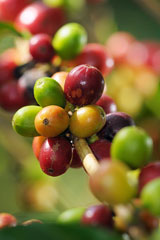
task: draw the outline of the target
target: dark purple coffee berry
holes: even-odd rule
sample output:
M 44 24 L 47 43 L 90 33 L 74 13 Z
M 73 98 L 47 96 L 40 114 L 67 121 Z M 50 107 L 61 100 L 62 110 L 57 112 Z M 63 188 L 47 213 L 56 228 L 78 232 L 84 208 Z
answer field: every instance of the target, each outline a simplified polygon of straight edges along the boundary
M 97 135 L 101 138 L 104 138 L 110 141 L 112 141 L 116 133 L 121 129 L 125 127 L 135 125 L 134 121 L 133 120 L 128 114 L 121 112 L 114 112 L 116 113 L 111 113 L 106 115 L 106 123 L 104 127 L 102 129 Z

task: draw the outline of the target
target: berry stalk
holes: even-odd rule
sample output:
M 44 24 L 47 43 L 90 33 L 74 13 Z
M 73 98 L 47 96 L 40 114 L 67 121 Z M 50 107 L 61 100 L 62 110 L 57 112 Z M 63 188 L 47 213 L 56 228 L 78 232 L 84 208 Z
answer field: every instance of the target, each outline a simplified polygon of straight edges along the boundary
M 85 139 L 81 138 L 76 138 L 74 139 L 74 143 L 77 153 L 78 153 L 81 160 L 83 164 L 83 166 L 89 175 L 92 175 L 97 169 L 99 165 L 98 161 L 91 150 L 87 143 Z

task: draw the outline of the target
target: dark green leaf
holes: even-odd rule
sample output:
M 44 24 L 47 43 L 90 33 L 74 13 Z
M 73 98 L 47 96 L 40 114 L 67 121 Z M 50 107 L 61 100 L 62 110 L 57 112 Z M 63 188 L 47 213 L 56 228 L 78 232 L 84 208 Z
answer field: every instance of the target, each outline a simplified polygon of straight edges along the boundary
M 29 226 L 20 226 L 12 228 L 7 228 L 0 231 L 0 239 L 5 240 L 28 240 L 32 239 L 57 240 L 122 240 L 122 238 L 119 234 L 105 230 L 97 228 L 86 227 L 78 225 L 67 225 L 47 224 L 33 224 Z
M 159 28 L 160 30 L 160 25 L 156 18 L 152 17 L 155 16 L 150 13 L 152 12 L 147 11 L 143 4 L 139 4 L 137 3 L 141 1 L 129 0 L 120 0 L 122 1 L 114 0 L 109 0 L 105 3 L 109 3 L 111 7 L 112 7 L 116 22 L 117 22 L 118 30 L 131 32 L 133 35 L 139 39 L 160 39 L 160 33 Z

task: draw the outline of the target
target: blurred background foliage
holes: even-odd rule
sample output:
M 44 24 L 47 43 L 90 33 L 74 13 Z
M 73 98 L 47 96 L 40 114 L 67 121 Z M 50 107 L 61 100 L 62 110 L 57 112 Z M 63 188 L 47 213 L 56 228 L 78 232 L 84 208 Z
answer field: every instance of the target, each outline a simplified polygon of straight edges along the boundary
M 27 216 L 28 220 L 32 216 L 36 216 L 36 218 L 43 218 L 51 219 L 64 209 L 83 206 L 89 206 L 97 202 L 91 193 L 88 187 L 88 179 L 87 175 L 83 169 L 69 169 L 66 174 L 59 177 L 54 178 L 47 176 L 41 171 L 37 161 L 33 154 L 31 145 L 33 139 L 28 139 L 17 135 L 12 129 L 11 124 L 12 115 L 1 109 L 0 112 L 0 188 L 1 192 L 0 203 L 0 212 L 10 212 L 22 219 Z M 79 22 L 87 29 L 89 36 L 89 42 L 98 42 L 104 44 L 108 38 L 113 32 L 120 31 L 126 31 L 132 34 L 139 40 L 160 40 L 160 2 L 155 0 L 105 0 L 95 4 L 88 4 L 83 0 L 76 0 L 65 1 L 65 8 L 68 15 L 68 21 L 74 21 Z M 160 100 L 159 95 L 159 87 L 157 92 L 146 105 L 152 108 L 144 106 L 142 110 L 140 108 L 139 113 L 134 119 L 142 126 L 150 131 L 152 135 L 156 138 L 160 131 L 160 113 L 159 104 Z M 18 39 L 19 35 L 12 26 L 0 24 L 0 53 L 18 44 L 21 49 L 21 43 Z M 62 0 L 44 0 L 44 2 L 51 6 L 60 5 L 64 4 Z M 160 156 L 159 142 L 157 144 L 156 160 Z M 115 73 L 114 70 L 107 80 L 109 85 L 109 80 Z M 124 93 L 123 98 L 126 103 L 127 95 Z M 135 94 L 129 103 L 131 104 L 135 99 Z M 25 39 L 29 36 L 25 34 Z

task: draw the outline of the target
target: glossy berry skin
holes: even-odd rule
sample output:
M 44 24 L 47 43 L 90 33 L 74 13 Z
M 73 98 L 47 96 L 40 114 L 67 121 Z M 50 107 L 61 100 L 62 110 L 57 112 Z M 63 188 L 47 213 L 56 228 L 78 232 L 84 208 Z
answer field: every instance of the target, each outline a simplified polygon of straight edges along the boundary
M 142 207 L 143 207 L 153 214 L 154 215 L 159 217 L 160 215 L 160 206 L 159 202 L 160 190 L 160 178 L 156 178 L 145 185 L 141 192 L 140 198 L 142 203 Z
M 1 21 L 9 21 L 13 22 L 22 9 L 28 5 L 31 1 L 29 0 L 25 0 L 21 1 L 17 0 L 0 0 L 0 17 Z
M 96 102 L 96 105 L 101 106 L 104 110 L 106 114 L 112 113 L 117 111 L 117 107 L 115 103 L 112 98 L 108 96 L 105 94 L 103 94 L 100 99 Z
M 38 61 L 39 62 L 48 62 L 52 59 L 54 55 L 54 51 L 52 46 L 51 43 L 51 37 L 49 35 L 40 33 L 42 34 L 37 34 L 35 35 L 30 39 L 29 48 L 30 53 L 34 60 Z
M 155 162 L 148 164 L 148 165 L 141 169 L 141 171 L 139 177 L 139 187 L 138 185 L 139 193 L 140 193 L 145 185 L 151 181 L 156 178 L 160 178 L 160 162 Z
M 79 168 L 83 166 L 82 163 L 82 162 L 75 148 L 73 148 L 72 151 L 72 159 L 70 167 L 73 168 Z
M 16 64 L 16 63 L 11 60 L 5 59 L 2 58 L 0 61 L 0 86 L 1 86 L 6 83 L 11 81 L 15 78 L 14 75 L 14 71 L 17 65 Z
M 50 8 L 40 2 L 36 2 L 29 5 L 17 16 L 15 24 L 18 29 L 23 31 L 26 30 L 30 31 L 33 35 L 40 33 L 45 33 L 51 36 L 53 36 L 58 29 L 60 27 L 64 24 L 65 20 L 64 13 L 62 9 L 58 8 Z
M 98 69 L 94 67 L 86 65 L 80 65 L 74 68 L 73 68 L 67 76 L 64 87 L 64 92 L 68 101 L 74 105 L 82 106 L 84 105 L 93 104 L 97 102 L 97 101 L 101 96 L 103 92 L 104 86 L 104 80 L 102 75 Z
M 65 60 L 69 60 L 72 59 L 80 53 L 85 45 L 87 41 L 87 34 L 85 30 L 80 24 L 76 23 L 68 23 L 61 27 L 56 33 L 53 39 L 52 44 L 55 50 L 60 57 Z
M 12 215 L 8 213 L 0 213 L 0 229 L 7 227 L 13 227 L 17 225 L 17 222 L 16 218 Z
M 57 72 L 53 74 L 51 78 L 52 78 L 58 82 L 61 86 L 64 91 L 64 86 L 66 78 L 68 74 L 68 72 Z
M 111 157 L 117 161 L 121 161 L 125 163 L 129 166 L 134 169 L 139 168 L 144 166 L 150 161 L 152 153 L 153 146 L 153 142 L 152 140 L 143 129 L 133 126 L 122 128 L 115 136 L 111 146 Z
M 64 94 L 62 89 L 59 83 L 54 80 L 54 79 L 48 77 L 44 77 L 37 80 L 34 86 L 34 96 L 38 104 L 42 106 L 43 107 L 45 107 L 49 105 L 56 105 L 61 107 L 65 107 L 65 103 L 66 103 Z
M 102 129 L 106 121 L 106 116 L 102 108 L 98 106 L 94 105 L 88 105 L 78 109 L 78 110 L 74 112 L 70 119 L 70 126 L 69 124 L 70 131 L 74 136 L 82 138 L 86 138 L 91 136 L 96 133 Z
M 114 137 L 120 129 L 121 129 L 127 126 L 131 126 L 135 125 L 135 124 L 133 120 L 128 114 L 120 112 L 114 112 L 116 113 L 111 113 L 106 115 L 106 123 L 104 127 L 102 129 L 98 134 L 98 135 L 100 138 L 104 138 L 108 140 L 108 141 L 112 141 Z
M 95 173 L 90 176 L 90 187 L 92 192 L 98 200 L 112 205 L 119 204 L 123 204 L 129 202 L 133 197 L 135 193 L 135 185 L 129 180 L 127 175 L 129 170 L 126 165 L 120 162 L 110 161 L 102 161 L 99 165 L 99 166 Z
M 46 137 L 42 136 L 38 136 L 33 138 L 32 147 L 34 154 L 35 155 L 38 160 L 39 158 L 39 156 L 42 145 L 46 139 Z
M 105 159 L 106 160 L 110 160 L 110 151 L 111 143 L 105 139 L 100 139 L 89 145 L 89 146 L 91 149 L 93 153 L 97 159 L 97 160 L 102 161 Z
M 95 43 L 90 43 L 86 45 L 80 54 L 80 56 L 79 54 L 75 60 L 74 58 L 74 64 L 79 65 L 83 64 L 87 64 L 95 67 L 99 69 L 99 70 L 103 75 L 107 75 L 113 68 L 114 64 L 114 60 L 108 56 L 106 49 L 103 45 Z
M 26 99 L 28 99 L 30 104 L 35 104 L 36 102 L 33 91 L 35 83 L 36 83 L 37 79 L 39 79 L 43 77 L 46 77 L 46 73 L 42 70 L 41 69 L 33 68 L 33 69 L 25 71 L 21 77 L 19 78 L 17 82 L 19 91 L 24 93 Z
M 39 106 L 29 105 L 31 106 L 26 106 L 19 109 L 14 115 L 12 121 L 12 126 L 15 131 L 19 134 L 23 136 L 30 137 L 34 137 L 39 135 L 40 134 L 36 131 L 34 122 L 35 120 L 36 115 L 43 109 Z
M 23 93 L 18 90 L 17 82 L 13 81 L 12 81 L 3 85 L 0 89 L 0 106 L 5 110 L 13 112 L 20 108 L 20 107 L 24 106 L 28 104 L 28 100 L 25 97 Z
M 66 130 L 69 125 L 69 117 L 66 111 L 62 108 L 58 106 L 54 105 L 50 105 L 50 106 L 45 107 L 36 115 L 35 120 L 35 127 L 38 133 L 43 136 L 48 137 L 53 137 L 57 136 Z
M 112 227 L 113 223 L 112 215 L 112 211 L 110 210 L 108 206 L 101 204 L 102 205 L 98 205 L 92 206 L 86 209 L 82 217 L 81 222 L 86 225 L 96 226 L 103 227 L 108 227 L 108 228 Z
M 63 137 L 56 137 L 54 138 L 49 138 L 45 140 L 40 151 L 39 159 L 41 168 L 45 174 L 52 176 L 58 176 L 64 173 L 69 168 L 72 155 L 72 150 L 71 145 L 67 139 Z

